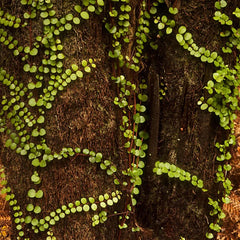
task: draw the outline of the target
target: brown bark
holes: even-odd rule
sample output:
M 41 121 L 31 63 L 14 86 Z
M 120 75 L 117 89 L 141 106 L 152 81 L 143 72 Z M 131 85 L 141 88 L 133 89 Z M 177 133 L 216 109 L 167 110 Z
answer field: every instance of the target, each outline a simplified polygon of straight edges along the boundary
M 55 236 L 61 240 L 80 239 L 87 240 L 102 239 L 111 240 L 119 238 L 126 240 L 140 239 L 179 240 L 180 236 L 193 240 L 203 240 L 208 227 L 208 215 L 207 194 L 202 193 L 188 184 L 173 180 L 169 180 L 166 176 L 155 176 L 152 172 L 155 160 L 172 163 L 198 176 L 206 182 L 208 188 L 213 189 L 215 158 L 214 142 L 217 134 L 221 131 L 217 126 L 217 120 L 209 114 L 200 110 L 196 103 L 204 93 L 202 88 L 211 77 L 213 69 L 191 56 L 177 44 L 174 34 L 160 39 L 160 48 L 151 57 L 150 63 L 141 74 L 149 77 L 151 98 L 148 104 L 150 111 L 149 131 L 150 135 L 149 146 L 149 155 L 146 160 L 146 170 L 140 195 L 138 201 L 136 222 L 140 227 L 142 231 L 134 235 L 129 228 L 119 235 L 118 224 L 118 216 L 111 216 L 105 224 L 92 228 L 91 223 L 91 215 L 87 213 L 72 215 L 52 227 Z M 67 58 L 64 64 L 67 68 L 73 63 L 81 64 L 82 59 L 92 58 L 97 60 L 97 69 L 82 80 L 75 82 L 57 98 L 52 109 L 47 114 L 46 124 L 47 136 L 47 142 L 52 149 L 57 152 L 63 147 L 76 147 L 92 149 L 97 152 L 102 152 L 106 159 L 111 158 L 119 165 L 123 164 L 121 142 L 119 142 L 118 120 L 119 114 L 114 106 L 113 100 L 116 94 L 116 89 L 110 79 L 112 74 L 112 64 L 108 57 L 108 51 L 110 47 L 110 39 L 103 27 L 102 21 L 103 17 L 91 16 L 90 20 L 63 36 L 65 51 Z M 89 165 L 87 158 L 82 155 L 51 163 L 47 170 L 40 170 L 41 175 L 44 179 L 41 186 L 45 194 L 41 203 L 43 214 L 47 214 L 58 207 L 81 197 L 98 196 L 115 188 L 111 178 L 94 165 Z M 176 18 L 177 24 L 185 25 L 192 34 L 198 44 L 212 50 L 218 50 L 217 29 L 211 18 L 214 10 L 212 2 L 205 0 L 197 1 L 191 0 L 174 2 L 182 8 Z M 33 169 L 30 162 L 1 146 L 1 161 L 6 168 L 6 172 L 9 184 L 18 198 L 19 204 L 25 207 L 27 203 L 25 198 L 27 191 L 31 186 L 31 181 L 24 176 L 31 176 Z M 6 67 L 14 76 L 26 79 L 30 76 L 23 72 L 21 62 L 8 55 L 8 51 L 4 49 L 0 52 L 0 66 Z M 71 11 L 73 7 L 79 1 L 53 1 L 57 7 L 57 14 L 63 15 Z M 3 1 L 0 6 L 16 14 L 23 13 L 19 1 Z M 31 33 L 26 29 L 15 33 L 21 40 L 22 44 L 30 44 Z M 158 98 L 159 88 L 159 81 L 163 81 L 168 90 L 165 98 L 159 102 Z M 134 22 L 132 31 L 135 31 L 136 16 L 139 11 L 139 2 L 132 3 L 134 15 Z M 46 239 L 46 233 L 39 235 L 30 234 L 30 240 Z M 37 34 L 39 25 L 33 25 L 33 35 Z M 130 43 L 126 52 L 131 53 L 134 44 Z M 118 207 L 121 212 L 124 207 L 123 200 Z M 16 233 L 13 229 L 12 238 L 16 239 Z M 0 95 L 6 94 L 1 87 Z M 167 11 L 165 6 L 162 11 Z

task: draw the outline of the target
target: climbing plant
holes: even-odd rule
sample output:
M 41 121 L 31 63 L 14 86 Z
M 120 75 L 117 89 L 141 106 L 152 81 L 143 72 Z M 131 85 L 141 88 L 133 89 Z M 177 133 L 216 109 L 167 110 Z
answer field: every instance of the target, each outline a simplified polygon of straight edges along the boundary
M 150 48 L 157 50 L 163 36 L 172 37 L 192 56 L 197 58 L 202 62 L 214 65 L 215 69 L 212 78 L 204 88 L 209 94 L 205 97 L 200 97 L 198 104 L 202 110 L 207 110 L 219 117 L 220 126 L 229 132 L 228 138 L 222 143 L 215 143 L 220 153 L 217 159 L 219 163 L 216 174 L 216 184 L 222 184 L 224 190 L 218 193 L 218 198 L 214 199 L 204 185 L 203 180 L 187 171 L 167 162 L 156 161 L 153 171 L 158 175 L 167 174 L 168 177 L 190 182 L 192 187 L 196 187 L 209 194 L 209 205 L 213 206 L 210 215 L 216 216 L 214 221 L 209 224 L 209 230 L 206 234 L 207 239 L 212 239 L 215 231 L 220 232 L 220 221 L 225 217 L 220 204 L 229 202 L 229 195 L 232 188 L 231 182 L 224 173 L 232 169 L 228 162 L 231 158 L 229 148 L 236 143 L 233 130 L 236 113 L 239 108 L 238 103 L 239 69 L 239 58 L 236 57 L 234 67 L 226 63 L 222 54 L 232 54 L 233 50 L 240 50 L 240 30 L 231 18 L 224 13 L 224 8 L 228 5 L 225 0 L 216 1 L 215 6 L 216 10 L 213 19 L 226 27 L 220 35 L 226 39 L 226 45 L 222 49 L 222 53 L 212 52 L 203 46 L 199 46 L 194 42 L 193 37 L 186 27 L 175 22 L 174 17 L 178 12 L 177 8 L 169 7 L 167 13 L 162 13 L 161 6 L 165 4 L 163 0 L 149 1 L 141 0 L 138 17 L 132 13 L 131 0 L 82 0 L 76 5 L 72 7 L 72 13 L 59 17 L 51 0 L 21 0 L 21 5 L 25 12 L 22 16 L 14 16 L 0 8 L 0 38 L 1 46 L 5 48 L 21 61 L 21 67 L 28 79 L 23 79 L 19 76 L 12 76 L 6 68 L 0 67 L 0 81 L 5 90 L 1 100 L 0 123 L 0 130 L 4 140 L 4 146 L 32 163 L 32 176 L 27 176 L 31 181 L 32 187 L 26 190 L 25 206 L 20 205 L 17 198 L 5 180 L 1 183 L 6 187 L 1 191 L 7 194 L 6 198 L 9 202 L 19 239 L 29 239 L 29 232 L 39 233 L 46 232 L 46 239 L 56 239 L 51 227 L 69 215 L 82 212 L 92 212 L 92 227 L 107 221 L 110 207 L 122 201 L 125 209 L 121 212 L 114 211 L 115 216 L 119 216 L 119 229 L 131 228 L 133 232 L 142 230 L 135 222 L 135 207 L 137 203 L 136 197 L 139 193 L 147 157 L 149 135 L 145 123 L 147 118 L 148 82 L 141 74 L 143 62 L 147 59 L 145 54 Z M 66 90 L 72 82 L 83 80 L 97 68 L 99 60 L 90 58 L 81 60 L 81 65 L 73 61 L 68 68 L 64 65 L 65 54 L 64 44 L 62 36 L 75 27 L 85 23 L 94 15 L 103 16 L 105 7 L 108 11 L 102 18 L 103 24 L 111 42 L 111 48 L 108 52 L 112 67 L 111 78 L 117 89 L 113 102 L 119 113 L 118 125 L 120 133 L 119 141 L 124 150 L 125 158 L 121 167 L 113 159 L 107 159 L 103 154 L 92 149 L 69 146 L 63 147 L 60 152 L 54 152 L 48 144 L 46 138 L 46 115 L 53 107 L 57 98 Z M 48 169 L 48 165 L 62 159 L 70 159 L 79 155 L 87 157 L 90 163 L 97 164 L 113 181 L 116 187 L 110 192 L 105 192 L 97 196 L 84 196 L 50 210 L 49 214 L 42 215 L 41 200 L 46 193 L 41 188 L 42 177 L 41 172 Z M 9 29 L 31 28 L 33 22 L 39 20 L 42 24 L 41 33 L 31 38 L 29 45 L 20 45 L 19 41 L 11 35 Z M 236 8 L 233 14 L 239 21 L 240 15 L 240 9 Z M 163 86 L 160 90 L 160 98 L 164 98 L 165 90 Z M 4 174 L 0 177 L 5 178 Z

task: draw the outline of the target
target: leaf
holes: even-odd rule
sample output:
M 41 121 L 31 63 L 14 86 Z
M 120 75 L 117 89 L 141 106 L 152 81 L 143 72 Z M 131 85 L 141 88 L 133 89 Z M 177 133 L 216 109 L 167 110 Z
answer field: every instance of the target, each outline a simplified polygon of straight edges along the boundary
M 31 18 L 30 17 L 29 13 L 25 12 L 24 14 L 24 18 L 27 19 Z
M 214 73 L 213 74 L 213 78 L 218 82 L 222 82 L 223 78 L 224 77 L 217 72 L 216 72 Z
M 221 8 L 223 8 L 227 6 L 227 2 L 224 0 L 220 0 L 220 4 Z
M 202 180 L 198 180 L 197 185 L 198 188 L 203 188 L 203 181 Z
M 28 204 L 26 208 L 27 211 L 33 211 L 34 207 L 32 204 Z
M 38 53 L 38 49 L 37 48 L 33 48 L 30 52 L 31 57 L 32 56 L 36 56 Z
M 26 216 L 24 220 L 25 223 L 27 224 L 31 223 L 32 217 L 30 216 Z
M 166 32 L 166 34 L 171 34 L 172 32 L 172 28 L 171 27 L 167 27 Z
M 64 57 L 65 57 L 63 53 L 60 53 L 57 55 L 58 59 L 64 59 Z
M 200 59 L 201 59 L 202 62 L 206 62 L 208 59 L 206 56 L 202 55 Z
M 12 141 L 13 140 L 9 139 L 5 142 L 5 146 L 8 147 L 10 147 L 11 143 L 12 145 Z
M 97 4 L 100 6 L 104 6 L 104 0 L 97 0 Z
M 94 202 L 91 206 L 91 208 L 94 212 L 95 211 L 97 210 L 97 206 Z
M 33 129 L 32 134 L 33 137 L 38 137 L 39 135 L 39 133 L 37 129 Z
M 113 203 L 112 199 L 108 199 L 107 201 L 107 205 L 112 206 L 113 204 Z
M 28 191 L 28 195 L 30 198 L 34 198 L 36 196 L 36 192 L 35 189 L 31 189 Z
M 158 29 L 160 30 L 164 29 L 165 25 L 164 23 L 160 22 L 158 25 Z
M 80 19 L 78 17 L 74 17 L 73 19 L 73 23 L 77 25 L 80 24 Z
M 82 9 L 80 5 L 75 5 L 74 8 L 76 12 L 81 13 L 81 12 Z
M 184 35 L 184 39 L 187 41 L 191 39 L 192 39 L 192 34 L 188 32 L 187 31 Z
M 105 207 L 107 206 L 105 202 L 100 202 L 100 206 L 103 208 L 107 208 Z
M 209 80 L 207 84 L 209 86 L 207 87 L 213 88 L 214 86 L 214 82 L 210 80 Z
M 139 94 L 138 96 L 139 100 L 143 101 L 141 102 L 146 102 L 148 100 L 148 96 L 145 94 Z
M 21 4 L 24 5 L 28 4 L 27 3 L 27 0 L 21 0 Z
M 41 128 L 39 132 L 40 136 L 44 136 L 46 134 L 46 130 L 42 128 Z
M 142 141 L 139 139 L 138 138 L 135 142 L 136 146 L 138 146 L 138 147 L 142 145 Z
M 211 239 L 215 238 L 213 237 L 215 236 L 211 233 L 206 233 L 206 238 Z
M 12 143 L 10 146 L 11 149 L 14 150 L 17 148 L 17 144 L 16 143 Z
M 163 23 L 167 23 L 168 19 L 167 16 L 163 15 L 161 18 L 161 20 Z
M 170 7 L 169 9 L 169 13 L 174 14 L 172 15 L 176 15 L 178 13 L 178 9 L 176 8 Z
M 220 3 L 217 1 L 215 3 L 215 8 L 219 10 L 221 9 Z
M 89 15 L 88 12 L 84 11 L 83 10 L 80 14 L 81 17 L 86 20 L 89 19 Z
M 150 45 L 153 50 L 157 50 L 158 48 L 158 44 L 153 43 L 155 42 L 150 42 Z
M 130 5 L 126 5 L 125 7 L 125 11 L 128 12 L 132 11 L 131 10 L 131 6 Z
M 202 109 L 200 110 L 206 110 L 208 108 L 208 104 L 204 103 L 205 104 L 202 104 L 200 108 Z
M 31 98 L 28 103 L 31 107 L 34 107 L 36 105 L 36 101 L 35 98 Z
M 182 35 L 180 34 L 178 34 L 177 33 L 176 38 L 179 43 L 183 41 L 184 40 Z
M 34 213 L 39 214 L 41 211 L 41 207 L 39 206 L 35 206 L 34 211 Z
M 87 149 L 83 149 L 82 153 L 83 151 L 83 154 L 88 155 L 89 154 L 89 150 Z
M 65 17 L 65 18 L 67 21 L 71 21 L 73 19 L 73 15 L 71 14 L 67 14 Z
M 149 134 L 148 133 L 144 131 L 140 131 L 139 134 L 139 136 L 145 140 L 147 140 L 149 138 Z
M 76 64 L 72 64 L 71 66 L 73 70 L 73 71 L 77 71 L 78 70 L 78 66 Z
M 48 19 L 44 19 L 43 22 L 43 24 L 47 26 L 48 24 L 49 26 L 51 22 L 50 19 L 46 18 Z
M 90 73 L 91 72 L 91 68 L 88 66 L 87 65 L 84 69 L 85 72 Z
M 117 32 L 117 28 L 118 27 L 114 26 L 113 27 L 108 29 L 109 33 L 113 34 Z
M 82 78 L 83 76 L 83 72 L 81 71 L 77 71 L 76 74 L 79 78 Z
M 150 13 L 153 15 L 157 13 L 157 8 L 153 6 L 150 8 Z
M 211 55 L 212 58 L 215 59 L 216 59 L 218 55 L 217 52 L 212 52 Z
M 72 25 L 70 23 L 66 23 L 68 24 L 64 24 L 66 25 L 64 26 L 67 31 L 68 29 L 68 31 L 72 29 Z
M 44 116 L 40 116 L 37 120 L 38 123 L 40 124 L 44 123 L 45 119 Z
M 43 191 L 42 190 L 38 190 L 36 193 L 36 198 L 42 198 L 43 196 Z
M 23 69 L 25 72 L 29 72 L 30 70 L 30 65 L 29 64 L 25 64 L 23 68 Z
M 89 205 L 85 204 L 83 207 L 83 210 L 86 212 L 88 212 L 90 209 Z
M 95 11 L 95 7 L 93 5 L 89 5 L 88 8 L 87 8 L 89 12 L 94 12 Z
M 35 167 L 38 167 L 40 164 L 39 160 L 40 159 L 36 158 L 32 161 L 32 165 Z
M 186 27 L 184 26 L 180 26 L 178 30 L 179 35 L 180 34 L 184 34 L 186 31 Z
M 87 61 L 86 60 L 82 60 L 82 66 L 85 67 L 87 66 Z

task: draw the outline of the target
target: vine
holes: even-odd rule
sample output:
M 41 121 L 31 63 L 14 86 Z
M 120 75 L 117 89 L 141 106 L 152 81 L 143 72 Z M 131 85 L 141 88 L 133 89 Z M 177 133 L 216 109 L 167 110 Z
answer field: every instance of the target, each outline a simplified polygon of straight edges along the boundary
M 190 55 L 200 59 L 204 63 L 214 64 L 217 70 L 213 74 L 213 80 L 209 80 L 205 88 L 208 92 L 209 96 L 207 100 L 203 97 L 198 101 L 198 105 L 200 105 L 201 110 L 207 110 L 220 118 L 220 126 L 226 130 L 229 130 L 230 134 L 223 144 L 215 143 L 220 153 L 216 160 L 224 163 L 218 165 L 216 176 L 216 183 L 221 182 L 224 190 L 222 193 L 218 192 L 219 196 L 218 200 L 213 200 L 210 196 L 208 204 L 214 208 L 210 213 L 211 216 L 217 215 L 217 220 L 209 224 L 209 227 L 212 231 L 221 232 L 220 222 L 226 216 L 220 207 L 221 203 L 230 203 L 229 195 L 232 188 L 230 179 L 226 177 L 226 172 L 231 170 L 231 166 L 228 162 L 231 158 L 229 147 L 236 144 L 234 133 L 234 121 L 236 118 L 236 111 L 239 110 L 238 99 L 240 95 L 239 92 L 238 87 L 240 83 L 239 78 L 239 57 L 236 58 L 236 64 L 232 70 L 226 63 L 225 65 L 223 58 L 216 52 L 211 52 L 203 47 L 199 47 L 194 41 L 191 33 L 187 31 L 186 26 L 180 26 L 176 35 L 176 39 L 183 48 L 189 51 Z M 219 10 L 215 12 L 213 19 L 219 22 L 223 25 L 231 26 L 231 29 L 221 33 L 220 37 L 227 37 L 230 39 L 226 43 L 226 47 L 221 48 L 223 53 L 233 53 L 233 48 L 240 49 L 240 40 L 239 29 L 233 28 L 233 21 L 224 13 L 221 11 L 228 5 L 225 0 L 215 1 L 215 7 Z M 156 162 L 156 168 L 154 168 L 154 172 L 159 175 L 166 172 L 170 178 L 178 178 L 182 181 L 186 180 L 191 182 L 196 187 L 202 188 L 203 184 L 202 180 L 198 180 L 197 176 L 192 176 L 174 165 L 170 165 L 169 163 Z M 159 30 L 164 29 L 167 22 L 167 17 L 163 16 L 160 22 L 160 18 L 155 21 L 158 25 Z M 206 232 L 206 238 L 211 239 L 214 237 L 212 232 Z M 240 11 L 238 7 L 233 13 L 238 18 L 240 17 L 239 13 Z M 172 32 L 169 28 L 166 32 L 168 34 Z
M 30 161 L 34 170 L 31 176 L 32 188 L 28 189 L 26 199 L 26 206 L 20 206 L 14 193 L 6 186 L 1 192 L 7 194 L 6 199 L 11 207 L 18 234 L 18 239 L 29 239 L 27 232 L 31 229 L 35 234 L 46 231 L 46 240 L 56 239 L 51 228 L 69 214 L 93 211 L 92 227 L 105 222 L 108 218 L 108 209 L 115 204 L 124 196 L 124 209 L 121 213 L 113 212 L 119 216 L 119 228 L 124 229 L 130 225 L 133 232 L 140 231 L 135 218 L 136 195 L 139 195 L 148 147 L 147 141 L 150 136 L 144 128 L 146 122 L 147 82 L 141 75 L 145 49 L 148 45 L 156 51 L 159 41 L 150 38 L 150 26 L 152 22 L 157 28 L 158 33 L 156 39 L 166 34 L 173 34 L 177 24 L 171 17 L 159 14 L 159 5 L 165 2 L 161 0 L 153 1 L 150 6 L 146 0 L 141 1 L 139 15 L 133 15 L 130 0 L 110 0 L 106 6 L 106 1 L 100 0 L 82 0 L 81 4 L 73 6 L 74 14 L 70 13 L 60 18 L 56 16 L 51 0 L 21 0 L 22 7 L 26 10 L 22 17 L 16 17 L 0 9 L 0 43 L 8 48 L 16 58 L 21 59 L 23 71 L 31 76 L 26 85 L 22 79 L 16 79 L 8 73 L 6 69 L 0 67 L 0 82 L 9 92 L 2 97 L 0 116 L 0 132 L 6 137 L 5 146 Z M 120 111 L 119 128 L 120 142 L 125 149 L 122 169 L 111 159 L 106 160 L 101 152 L 96 152 L 91 149 L 75 147 L 65 147 L 59 152 L 53 152 L 46 142 L 45 116 L 48 110 L 52 108 L 55 100 L 72 82 L 83 78 L 91 73 L 97 66 L 97 61 L 93 59 L 81 59 L 81 65 L 72 63 L 70 68 L 64 69 L 64 47 L 60 37 L 65 32 L 87 20 L 94 14 L 101 15 L 105 6 L 109 8 L 108 16 L 104 19 L 105 28 L 111 36 L 111 48 L 107 54 L 112 60 L 112 72 L 111 80 L 116 84 L 118 94 L 113 101 Z M 209 95 L 200 99 L 198 104 L 202 110 L 207 110 L 220 118 L 220 126 L 230 133 L 227 139 L 222 143 L 215 143 L 220 153 L 216 160 L 222 162 L 218 166 L 216 176 L 216 183 L 221 183 L 224 189 L 216 200 L 209 196 L 209 203 L 213 208 L 209 215 L 216 216 L 215 221 L 209 224 L 210 231 L 205 235 L 209 239 L 214 238 L 213 231 L 220 232 L 220 221 L 225 217 L 220 204 L 229 202 L 229 195 L 232 188 L 231 182 L 227 177 L 225 172 L 230 171 L 232 166 L 227 162 L 231 159 L 230 146 L 236 144 L 233 130 L 236 113 L 239 109 L 238 102 L 239 92 L 238 92 L 240 69 L 238 56 L 234 67 L 230 68 L 224 61 L 220 54 L 198 46 L 194 41 L 192 35 L 185 26 L 179 26 L 176 35 L 177 42 L 193 56 L 205 63 L 214 64 L 215 71 L 205 87 Z M 44 191 L 39 187 L 42 179 L 39 169 L 47 167 L 50 162 L 80 155 L 87 156 L 90 163 L 95 163 L 113 179 L 116 189 L 102 194 L 97 197 L 82 197 L 73 202 L 60 206 L 42 218 L 38 217 L 42 210 L 35 200 L 44 198 Z M 240 49 L 240 29 L 234 27 L 234 23 L 222 10 L 228 5 L 225 0 L 215 2 L 216 11 L 214 15 L 214 20 L 230 28 L 219 35 L 228 39 L 225 46 L 221 52 L 229 54 Z M 187 181 L 204 192 L 209 191 L 204 188 L 204 182 L 196 176 L 170 163 L 157 161 L 153 170 L 157 175 L 167 174 L 169 178 L 175 178 L 181 181 Z M 18 40 L 9 34 L 6 28 L 30 28 L 30 46 L 20 46 Z M 31 33 L 32 23 L 36 19 L 41 19 L 43 25 L 42 34 L 34 38 Z M 178 8 L 168 7 L 170 16 L 178 14 Z M 240 19 L 240 9 L 236 8 L 233 14 Z M 39 58 L 41 51 L 45 52 L 43 58 Z M 164 88 L 160 92 L 165 95 Z M 22 210 L 26 207 L 27 214 Z M 5 180 L 1 183 L 7 185 Z

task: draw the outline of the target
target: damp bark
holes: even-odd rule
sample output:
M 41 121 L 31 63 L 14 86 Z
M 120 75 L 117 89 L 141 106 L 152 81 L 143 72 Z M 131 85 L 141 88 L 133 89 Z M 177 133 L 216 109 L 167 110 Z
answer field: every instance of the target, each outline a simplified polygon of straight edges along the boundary
M 141 74 L 147 78 L 152 96 L 148 104 L 149 117 L 148 126 L 150 135 L 149 146 L 149 154 L 146 160 L 146 169 L 136 211 L 137 216 L 136 220 L 142 231 L 138 233 L 131 233 L 131 229 L 123 230 L 119 236 L 118 216 L 112 216 L 106 223 L 95 228 L 91 227 L 91 215 L 87 213 L 71 215 L 52 227 L 55 236 L 61 240 L 81 239 L 92 240 L 96 239 L 109 240 L 121 238 L 125 240 L 142 239 L 167 240 L 180 239 L 181 236 L 192 240 L 203 240 L 208 229 L 209 213 L 207 202 L 208 195 L 202 193 L 188 184 L 169 179 L 165 176 L 156 176 L 151 172 L 156 160 L 172 163 L 198 176 L 204 180 L 209 189 L 213 188 L 216 155 L 214 145 L 217 136 L 222 135 L 221 131 L 218 127 L 218 120 L 208 113 L 201 111 L 197 105 L 199 98 L 205 94 L 203 87 L 210 78 L 214 68 L 192 57 L 178 45 L 173 35 L 164 37 L 159 40 L 160 46 L 156 52 L 149 50 L 144 68 Z M 107 158 L 117 159 L 120 155 L 122 147 L 119 142 L 118 119 L 118 111 L 112 102 L 117 92 L 111 80 L 112 65 L 108 57 L 110 41 L 101 18 L 94 16 L 81 27 L 76 27 L 69 33 L 64 34 L 63 39 L 66 57 L 65 67 L 70 67 L 72 63 L 80 64 L 82 59 L 95 58 L 99 64 L 94 72 L 80 81 L 75 82 L 57 98 L 52 109 L 48 112 L 46 122 L 47 142 L 56 153 L 63 147 L 76 147 L 93 149 L 102 153 Z M 89 164 L 87 158 L 80 156 L 51 163 L 46 170 L 42 169 L 40 173 L 44 179 L 41 187 L 45 194 L 41 202 L 43 214 L 47 214 L 62 205 L 84 196 L 97 196 L 115 188 L 111 180 L 97 167 Z M 173 3 L 166 1 L 169 6 L 173 4 L 179 8 L 179 14 L 175 17 L 178 24 L 185 25 L 192 34 L 197 43 L 213 51 L 218 51 L 221 45 L 217 39 L 218 28 L 212 19 L 214 11 L 213 3 L 206 0 L 194 1 L 178 0 Z M 8 181 L 18 199 L 20 205 L 26 206 L 26 200 L 27 190 L 31 188 L 29 177 L 32 173 L 31 163 L 8 150 L 1 143 L 1 151 L 0 160 L 5 167 Z M 5 48 L 0 45 L 0 66 L 7 68 L 12 75 L 30 77 L 22 71 L 20 61 L 14 59 Z M 71 11 L 78 1 L 66 1 L 53 1 L 57 6 L 57 14 L 63 15 Z M 0 7 L 9 11 L 13 14 L 20 14 L 24 11 L 18 1 L 2 1 Z M 30 40 L 30 34 L 28 28 L 24 31 L 13 33 L 21 39 L 22 43 L 28 45 Z M 161 87 L 162 82 L 166 93 L 162 100 L 157 99 L 158 95 L 156 89 Z M 31 240 L 45 239 L 46 234 L 37 235 L 33 234 L 29 236 Z M 41 26 L 36 23 L 33 27 L 33 35 L 38 33 Z M 133 11 L 138 12 L 139 2 L 132 1 Z M 16 232 L 12 229 L 12 239 L 16 239 Z M 0 94 L 5 94 L 1 85 Z M 3 135 L 1 142 L 5 140 Z

